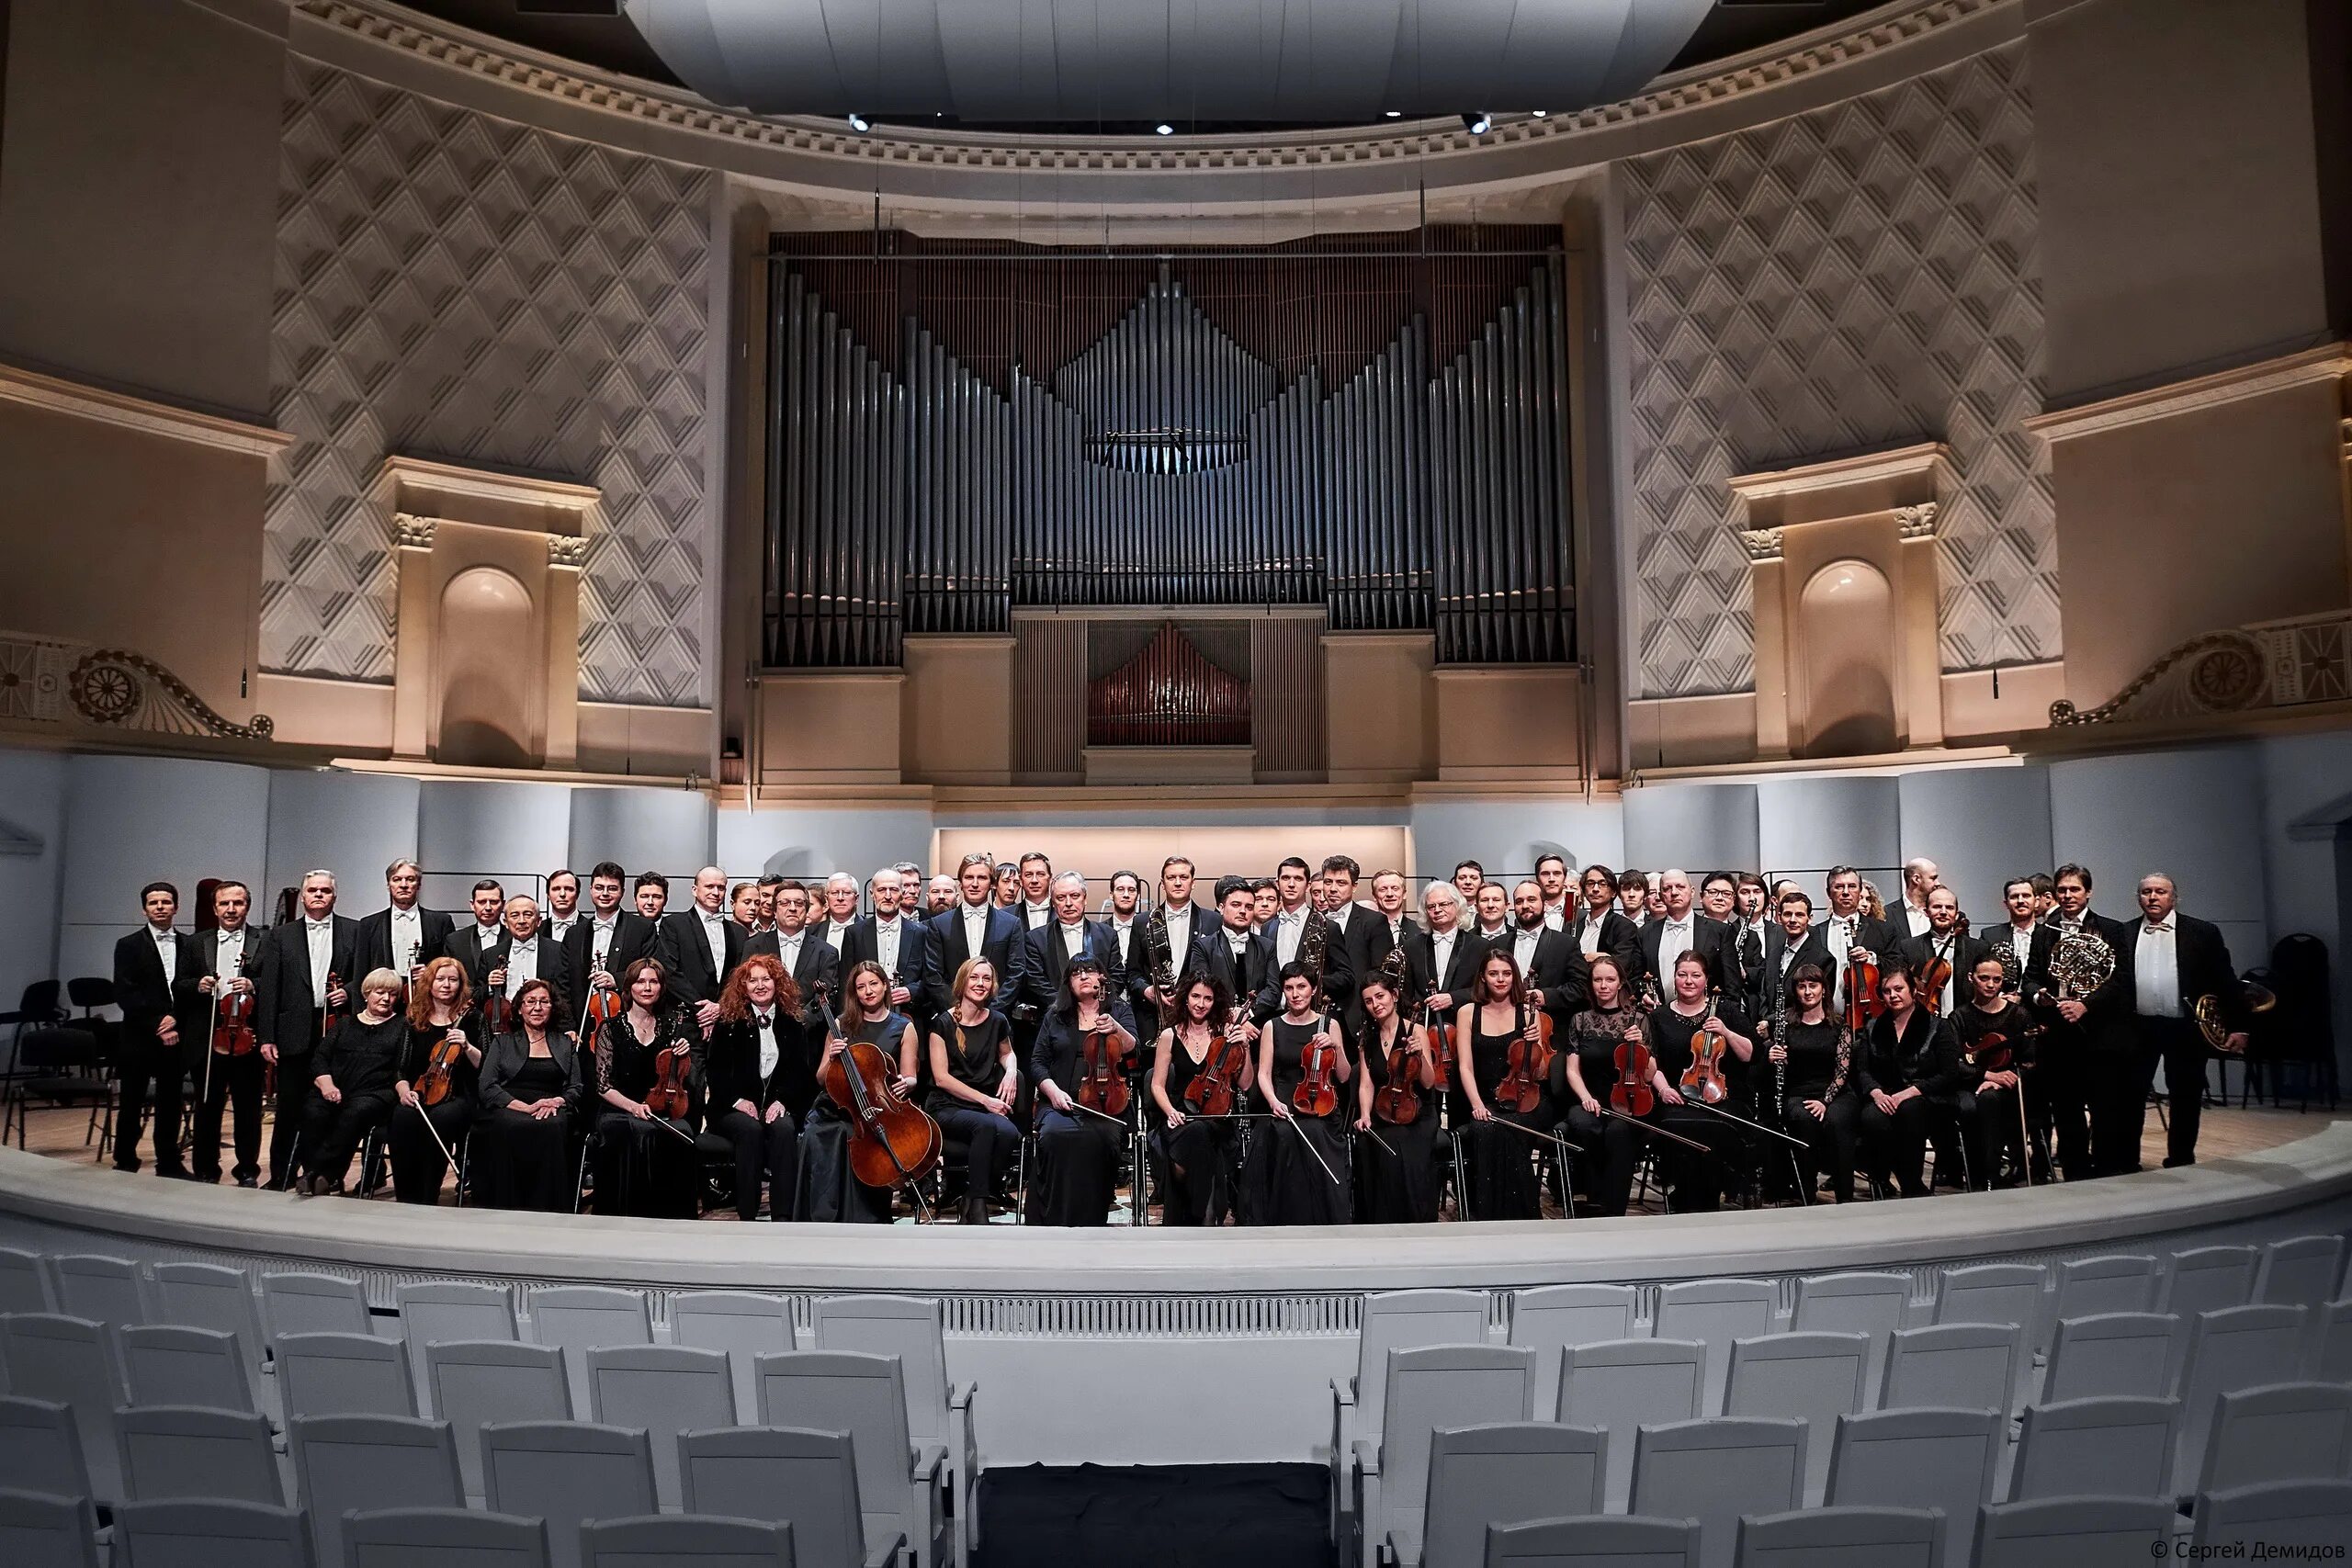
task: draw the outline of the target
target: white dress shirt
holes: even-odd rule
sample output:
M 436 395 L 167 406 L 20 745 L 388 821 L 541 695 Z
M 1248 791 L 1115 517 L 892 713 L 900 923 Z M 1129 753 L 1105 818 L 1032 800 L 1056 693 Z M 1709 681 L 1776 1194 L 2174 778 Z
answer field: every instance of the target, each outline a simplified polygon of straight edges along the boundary
M 216 931 L 215 974 L 223 984 L 236 977 L 242 964 L 246 943 L 247 928 L 241 927 L 234 931 L 220 930 Z
M 756 1027 L 758 1037 L 758 1070 L 760 1081 L 763 1085 L 773 1077 L 780 1058 L 780 1048 L 776 1038 L 774 1010 L 755 1011 Z
M 1523 927 L 1514 928 L 1512 935 L 1514 959 L 1522 976 L 1530 975 L 1534 951 L 1546 926 L 1540 925 L 1532 931 Z
M 695 910 L 711 958 L 713 973 L 723 980 L 727 975 L 725 929 L 726 916 L 705 910 L 697 906 Z
M 978 958 L 983 954 L 991 905 L 985 902 L 977 906 L 967 904 L 962 905 L 961 911 L 967 958 Z
M 2181 1018 L 2181 992 L 2177 948 L 2177 923 L 2170 916 L 2161 923 L 2142 922 L 2139 928 L 2134 959 L 2136 989 L 2135 1010 L 2143 1017 Z
M 1924 907 L 1906 903 L 1905 907 L 1905 917 L 1906 924 L 1906 934 L 1916 937 L 1925 934 L 1931 929 L 1931 921 Z
M 1182 955 L 1189 950 L 1190 941 L 1191 907 L 1187 905 L 1181 908 L 1171 907 L 1165 911 L 1165 923 L 1172 964 L 1180 973 L 1182 966 Z
M 876 920 L 876 958 L 884 971 L 895 979 L 898 974 L 898 962 L 902 932 L 900 918 L 895 916 L 887 919 L 877 917 Z
M 1670 916 L 1661 922 L 1661 932 L 1657 949 L 1659 966 L 1669 973 L 1680 953 L 1695 947 L 1695 914 L 1687 914 L 1679 918 Z
M 591 942 L 593 967 L 602 969 L 606 967 L 612 943 L 616 934 L 617 911 L 612 919 L 594 918 L 591 927 Z
M 1085 929 L 1083 921 L 1074 924 L 1065 922 L 1059 924 L 1059 932 L 1065 947 L 1066 957 L 1073 959 L 1083 955 L 1085 945 Z
M 1136 954 L 1132 947 L 1134 922 L 1132 919 L 1122 920 L 1114 917 L 1110 925 L 1122 967 L 1131 972 L 1136 966 Z
M 1600 933 L 1609 910 L 1603 910 L 1595 914 L 1588 905 L 1579 914 L 1578 934 L 1577 938 L 1581 951 L 1589 958 L 1601 952 Z
M 1841 916 L 1832 914 L 1823 921 L 1820 929 L 1830 954 L 1836 964 L 1836 980 L 1827 999 L 1833 1010 L 1846 999 L 1849 969 L 1847 957 L 1852 946 L 1860 915 Z
M 1042 928 L 1052 919 L 1051 903 L 1024 903 L 1021 907 L 1025 930 L 1035 930 Z
M 504 933 L 503 926 L 496 923 L 483 925 L 478 922 L 472 932 L 479 954 L 486 954 L 494 947 Z
M 395 969 L 404 972 L 422 959 L 421 907 L 413 905 L 407 910 L 393 907 L 389 911 L 388 934 L 390 964 Z
M 1555 931 L 1566 931 L 1569 920 L 1568 899 L 1565 896 L 1560 901 L 1545 905 L 1544 914 L 1544 923 L 1550 929 Z
M 801 951 L 808 933 L 805 926 L 800 931 L 787 934 L 779 930 L 777 935 L 780 960 L 787 975 L 797 974 Z
M 176 979 L 177 956 L 178 953 L 177 933 L 168 927 L 159 929 L 151 925 L 149 931 L 156 949 L 167 986 Z
M 1237 929 L 1226 927 L 1224 933 L 1234 960 L 1237 982 L 1240 979 L 1246 959 L 1247 951 L 1255 933 L 1248 929 Z
M 1277 964 L 1282 967 L 1295 962 L 1302 938 L 1306 909 L 1283 910 L 1279 912 L 1275 924 L 1275 945 Z
M 325 1009 L 331 964 L 333 961 L 333 923 L 332 917 L 325 920 L 304 919 L 305 931 L 311 971 L 313 1009 Z
M 543 928 L 552 942 L 559 944 L 563 942 L 571 928 L 582 918 L 576 908 L 572 914 L 561 917 L 550 917 L 544 924 Z
M 1358 906 L 1351 901 L 1328 911 L 1326 917 L 1343 938 L 1349 919 Z
M 510 999 L 515 996 L 524 983 L 538 978 L 539 935 L 536 931 L 532 939 L 515 941 L 510 946 L 505 964 L 505 993 Z
M 2013 922 L 2007 928 L 2006 933 L 2017 973 L 2021 980 L 2028 968 L 2036 926 L 2030 921 L 2021 929 Z
M 828 919 L 821 929 L 822 939 L 838 955 L 842 948 L 843 937 L 847 928 L 844 923 Z
M 1431 984 L 1441 989 L 1446 987 L 1452 953 L 1461 930 L 1457 927 L 1449 931 L 1432 932 L 1433 965 Z

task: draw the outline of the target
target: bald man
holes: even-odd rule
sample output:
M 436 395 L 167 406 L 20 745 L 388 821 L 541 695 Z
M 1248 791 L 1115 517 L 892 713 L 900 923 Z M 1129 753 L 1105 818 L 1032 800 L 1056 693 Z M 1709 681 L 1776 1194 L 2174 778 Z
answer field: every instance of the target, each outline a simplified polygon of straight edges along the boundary
M 689 908 L 663 916 L 657 933 L 656 954 L 667 972 L 669 994 L 674 1004 L 690 1009 L 707 1033 L 718 1020 L 718 999 L 726 979 L 743 957 L 748 936 L 744 928 L 728 917 L 726 906 L 729 882 L 723 869 L 707 865 L 696 873 Z

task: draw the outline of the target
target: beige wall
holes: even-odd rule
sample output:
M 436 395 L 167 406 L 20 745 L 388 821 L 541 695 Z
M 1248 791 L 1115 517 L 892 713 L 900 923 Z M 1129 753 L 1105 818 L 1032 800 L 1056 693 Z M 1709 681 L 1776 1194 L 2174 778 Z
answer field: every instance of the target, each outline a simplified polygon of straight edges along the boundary
M 207 702 L 233 720 L 244 717 L 254 705 L 240 697 L 239 677 L 254 666 L 266 459 L 0 400 L 0 626 L 140 652 L 170 669 Z
M 1376 868 L 1406 866 L 1408 835 L 1405 826 L 1208 826 L 1087 827 L 990 826 L 942 828 L 937 835 L 934 868 L 952 871 L 964 853 L 986 851 L 1003 862 L 1035 851 L 1047 854 L 1057 872 L 1073 870 L 1102 882 L 1120 869 L 1136 871 L 1150 887 L 1164 859 L 1176 853 L 1192 857 L 1202 883 L 1195 900 L 1204 905 L 1215 896 L 1207 885 L 1222 874 L 1271 875 L 1282 858 L 1296 854 L 1317 862 L 1329 854 L 1351 854 L 1369 874 Z M 1097 902 L 1107 889 L 1096 888 L 1093 895 Z
M 0 356 L 220 411 L 256 415 L 270 408 L 269 355 L 286 7 L 246 0 L 12 0 L 8 12 L 4 157 L 0 157 Z
M 911 636 L 904 638 L 905 699 L 901 718 L 902 772 L 910 782 L 1001 785 L 1010 780 L 1012 737 L 1012 661 L 1015 638 L 1010 636 Z

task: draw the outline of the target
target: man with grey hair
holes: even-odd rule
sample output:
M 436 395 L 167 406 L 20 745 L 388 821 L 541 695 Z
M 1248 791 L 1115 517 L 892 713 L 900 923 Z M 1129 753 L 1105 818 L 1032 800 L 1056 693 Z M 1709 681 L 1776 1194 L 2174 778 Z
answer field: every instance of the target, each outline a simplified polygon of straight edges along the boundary
M 1065 871 L 1050 883 L 1051 920 L 1027 933 L 1023 970 L 1025 1002 L 1043 1010 L 1057 998 L 1065 969 L 1072 958 L 1087 957 L 1101 964 L 1107 977 L 1104 994 L 1112 1009 L 1131 1030 L 1134 1023 L 1124 1000 L 1125 987 L 1116 942 L 1107 926 L 1087 918 L 1088 886 L 1083 875 Z
M 1446 1019 L 1473 994 L 1486 948 L 1473 934 L 1461 930 L 1464 902 L 1456 886 L 1447 882 L 1432 882 L 1423 890 L 1422 906 L 1429 929 L 1407 935 L 1407 1006 L 1424 1003 Z
M 422 964 L 442 953 L 455 925 L 450 914 L 423 908 L 420 901 L 422 874 L 416 861 L 398 858 L 386 868 L 388 908 L 359 919 L 357 969 L 361 975 L 387 967 L 408 976 Z
M 262 939 L 254 1026 L 263 1058 L 277 1066 L 277 1100 L 269 1158 L 269 1189 L 284 1191 L 292 1175 L 294 1147 L 314 1090 L 312 1059 L 332 1015 L 342 1013 L 349 1006 L 359 977 L 356 963 L 357 922 L 335 913 L 336 882 L 331 870 L 306 872 L 300 887 L 300 917 L 271 928 Z
M 920 1000 L 930 931 L 902 909 L 902 901 L 909 896 L 920 897 L 920 883 L 909 886 L 898 866 L 887 866 L 874 873 L 868 886 L 873 913 L 853 923 L 841 946 L 841 963 L 845 983 L 848 971 L 859 962 L 875 961 L 893 978 L 888 1005 L 910 1018 L 921 1041 L 928 1028 L 929 1008 Z
M 2210 1052 L 2196 1013 L 2199 1001 L 2210 998 L 2226 1032 L 2220 1049 L 2227 1055 L 2243 1055 L 2247 1046 L 2244 989 L 2220 929 L 2211 923 L 2177 912 L 2176 883 L 2159 871 L 2143 877 L 2137 890 L 2143 919 L 2126 930 L 2132 941 L 2118 944 L 2119 969 L 2132 976 L 2123 993 L 2132 998 L 2132 1024 L 2139 1062 L 2134 1116 L 2143 1126 L 2145 1100 L 2161 1064 L 2168 1100 L 2166 1168 L 2194 1164 Z
M 855 878 L 846 872 L 834 872 L 826 878 L 823 887 L 824 914 L 812 927 L 815 935 L 841 955 L 849 931 L 857 919 L 859 890 Z M 845 971 L 847 966 L 845 958 L 841 966 Z

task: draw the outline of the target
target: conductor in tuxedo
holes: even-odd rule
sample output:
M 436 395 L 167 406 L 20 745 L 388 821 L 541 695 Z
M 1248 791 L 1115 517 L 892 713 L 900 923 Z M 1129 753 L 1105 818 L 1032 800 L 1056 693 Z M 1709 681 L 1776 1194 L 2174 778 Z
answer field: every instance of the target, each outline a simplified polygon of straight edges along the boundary
M 839 965 L 846 973 L 863 961 L 876 962 L 891 978 L 888 1006 L 908 1018 L 918 1041 L 926 1037 L 932 1011 L 924 988 L 928 929 L 903 906 L 910 900 L 919 905 L 925 890 L 921 880 L 911 883 L 896 868 L 887 867 L 875 873 L 868 885 L 873 912 L 854 921 L 843 939 Z
M 443 953 L 455 926 L 452 917 L 446 912 L 424 908 L 420 902 L 422 872 L 414 861 L 401 858 L 386 867 L 387 908 L 359 919 L 356 967 L 361 975 L 390 968 L 407 979 L 420 965 Z
M 277 1098 L 269 1156 L 269 1189 L 284 1191 L 292 1174 L 294 1145 L 306 1118 L 313 1089 L 313 1053 L 322 1040 L 323 1019 L 345 1011 L 354 1000 L 348 988 L 356 983 L 357 922 L 335 913 L 337 884 L 332 871 L 307 872 L 300 885 L 300 916 L 272 928 L 263 939 L 255 1025 L 261 1054 L 277 1071 Z
M 1019 916 L 997 905 L 993 897 L 993 861 L 985 852 L 964 855 L 957 871 L 958 902 L 927 919 L 922 989 L 931 1017 L 941 1017 L 954 1006 L 949 986 L 965 963 L 974 958 L 987 958 L 996 974 L 998 989 L 990 1006 L 1002 1011 L 1019 993 L 1025 932 Z
M 667 974 L 668 994 L 673 1004 L 691 1011 L 707 1035 L 719 1019 L 719 997 L 727 979 L 744 955 L 748 938 L 745 929 L 729 917 L 726 908 L 728 879 L 723 869 L 706 865 L 695 874 L 690 908 L 662 916 L 657 931 L 656 954 Z
M 2130 932 L 2129 956 L 2133 983 L 2133 1020 L 2137 1034 L 2143 1092 L 2153 1087 L 2154 1070 L 2162 1066 L 2169 1105 L 2165 1168 L 2194 1165 L 2209 1046 L 2195 1015 L 2199 998 L 2213 998 L 2228 1031 L 2220 1050 L 2240 1055 L 2247 1049 L 2243 987 L 2218 926 L 2178 912 L 2175 882 L 2165 873 L 2153 873 L 2140 880 L 2137 890 L 2143 919 Z
M 173 930 L 179 899 L 174 884 L 153 881 L 141 891 L 143 925 L 117 941 L 113 972 L 116 1001 L 122 1013 L 117 1064 L 120 1103 L 115 1131 L 114 1168 L 130 1173 L 141 1168 L 138 1149 L 152 1089 L 155 1160 L 158 1175 L 180 1179 L 188 1175 L 180 1156 L 179 1135 L 187 1061 L 198 1024 L 176 1016 L 174 990 L 198 962 L 194 938 Z

